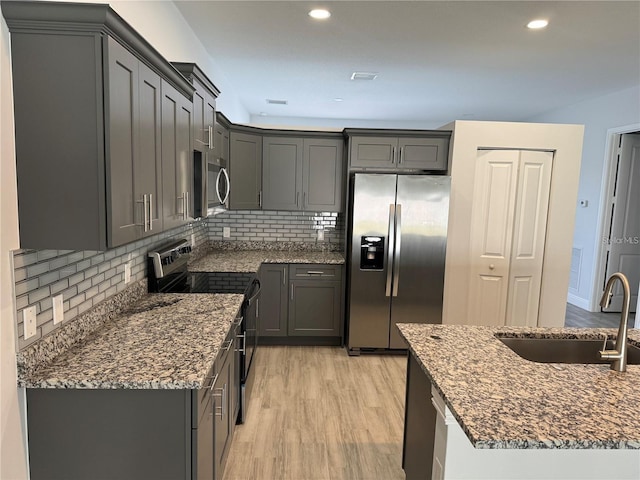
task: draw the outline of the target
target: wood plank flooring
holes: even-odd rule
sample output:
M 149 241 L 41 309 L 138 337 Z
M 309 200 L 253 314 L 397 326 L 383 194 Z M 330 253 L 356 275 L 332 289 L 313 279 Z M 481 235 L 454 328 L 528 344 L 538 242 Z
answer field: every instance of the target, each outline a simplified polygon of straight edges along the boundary
M 614 328 L 618 328 L 620 321 L 620 313 L 590 312 L 582 309 L 571 304 L 567 304 L 565 320 L 565 327 L 591 327 Z M 629 327 L 633 329 L 635 320 L 635 314 L 631 313 L 629 317 Z
M 256 380 L 245 424 L 237 426 L 224 474 L 224 480 L 393 480 L 406 478 L 401 467 L 406 373 L 406 357 L 394 355 L 365 355 L 350 358 L 342 347 L 280 347 L 260 346 L 255 357 Z

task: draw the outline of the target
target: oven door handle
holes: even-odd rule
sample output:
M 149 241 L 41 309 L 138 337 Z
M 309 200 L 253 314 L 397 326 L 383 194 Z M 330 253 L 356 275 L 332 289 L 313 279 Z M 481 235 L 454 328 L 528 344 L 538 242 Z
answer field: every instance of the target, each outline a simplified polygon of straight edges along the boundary
M 261 285 L 260 280 L 256 278 L 252 283 L 252 286 L 257 284 L 257 289 L 253 295 L 249 298 L 247 302 L 248 306 L 251 306 L 255 300 L 259 297 L 261 290 Z

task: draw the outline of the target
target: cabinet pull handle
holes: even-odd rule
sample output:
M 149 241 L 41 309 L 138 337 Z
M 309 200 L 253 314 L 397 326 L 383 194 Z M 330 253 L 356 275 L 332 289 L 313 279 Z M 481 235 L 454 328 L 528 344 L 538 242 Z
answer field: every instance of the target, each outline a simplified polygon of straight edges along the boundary
M 209 149 L 213 149 L 214 147 L 214 140 L 213 129 L 211 125 L 209 125 L 207 131 L 208 129 L 208 145 Z
M 307 201 L 306 203 L 306 192 L 303 192 L 303 202 L 302 206 L 303 210 L 305 209 Z
M 392 155 L 391 162 L 392 164 L 395 163 L 396 155 L 396 147 L 392 147 Z
M 189 218 L 189 191 L 185 192 L 185 196 L 186 200 L 185 201 L 186 205 L 185 209 L 186 215 L 185 220 Z
M 287 269 L 286 265 L 284 268 L 283 266 L 283 280 L 282 284 L 285 285 L 286 285 Z
M 259 297 L 256 301 L 256 316 L 258 319 L 259 315 Z
M 262 191 L 261 189 L 258 193 L 259 207 L 262 208 Z
M 236 336 L 238 337 L 236 338 L 241 338 L 242 340 L 242 346 L 239 351 L 241 352 L 239 353 L 245 353 L 246 342 L 246 338 L 245 334 L 240 334 Z
M 291 287 L 291 299 L 293 302 L 294 298 L 294 285 L 292 282 Z
M 144 232 L 148 232 L 148 225 L 149 221 L 148 214 L 149 210 L 148 209 L 148 198 L 147 194 L 144 194 L 143 197 L 144 220 Z
M 149 208 L 149 231 L 152 231 L 153 227 L 152 225 L 153 219 L 153 194 L 149 193 L 149 200 L 148 204 Z
M 399 154 L 400 152 L 399 159 L 399 164 L 402 164 L 403 160 L 403 147 L 400 147 Z
M 212 393 L 212 397 L 217 397 L 221 399 L 221 406 L 219 407 L 215 407 L 216 411 L 215 415 L 220 417 L 221 419 L 224 418 L 224 402 L 225 396 L 226 384 L 221 388 L 217 388 L 214 390 L 219 391 L 221 392 L 219 393 Z M 219 408 L 219 413 L 218 411 Z
M 301 192 L 297 191 L 296 194 L 296 207 L 300 206 L 299 205 L 299 193 Z
M 214 386 L 217 381 L 219 375 L 217 372 L 214 377 L 213 377 L 211 382 L 209 386 L 205 388 L 208 389 L 210 391 L 212 391 Z
M 326 272 L 322 271 L 307 271 L 307 274 L 312 275 L 322 275 Z
M 228 340 L 226 346 L 223 346 L 223 350 L 225 350 L 225 352 L 228 352 L 230 349 L 233 343 L 233 340 Z

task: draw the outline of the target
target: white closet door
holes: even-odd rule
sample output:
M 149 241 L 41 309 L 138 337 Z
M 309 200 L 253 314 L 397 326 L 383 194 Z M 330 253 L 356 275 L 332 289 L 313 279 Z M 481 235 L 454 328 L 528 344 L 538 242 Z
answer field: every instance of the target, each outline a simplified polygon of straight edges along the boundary
M 471 276 L 468 309 L 468 323 L 480 325 L 537 325 L 543 259 L 553 154 L 549 152 L 510 150 L 479 150 L 477 160 L 477 173 L 474 186 L 470 245 L 471 249 Z
M 553 154 L 549 152 L 531 151 L 521 151 L 520 156 L 514 223 L 514 227 L 509 278 L 506 325 L 527 326 L 537 326 L 545 239 Z
M 515 150 L 479 150 L 477 158 L 476 177 L 474 185 L 470 244 L 472 261 L 468 311 L 468 320 L 470 324 L 485 325 L 504 325 L 506 312 L 509 272 L 517 181 L 517 174 L 520 152 Z

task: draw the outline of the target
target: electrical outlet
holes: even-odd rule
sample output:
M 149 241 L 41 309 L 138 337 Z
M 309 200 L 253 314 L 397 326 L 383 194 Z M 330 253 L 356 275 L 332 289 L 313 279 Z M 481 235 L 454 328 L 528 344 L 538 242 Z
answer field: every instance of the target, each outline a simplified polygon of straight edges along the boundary
M 191 234 L 191 247 L 195 247 L 196 245 L 196 238 L 195 234 Z
M 63 295 L 62 294 L 53 297 L 53 321 L 54 325 L 60 323 L 64 318 Z
M 23 309 L 24 334 L 24 338 L 27 339 L 35 335 L 36 333 L 36 306 L 31 306 Z
M 125 263 L 124 268 L 124 280 L 125 284 L 126 284 L 130 283 L 131 279 L 131 263 L 129 262 L 130 263 Z
M 318 229 L 317 232 L 317 240 L 320 241 L 324 241 L 325 237 L 324 233 L 325 233 L 323 229 Z
M 223 227 L 223 238 L 230 238 L 230 227 Z

